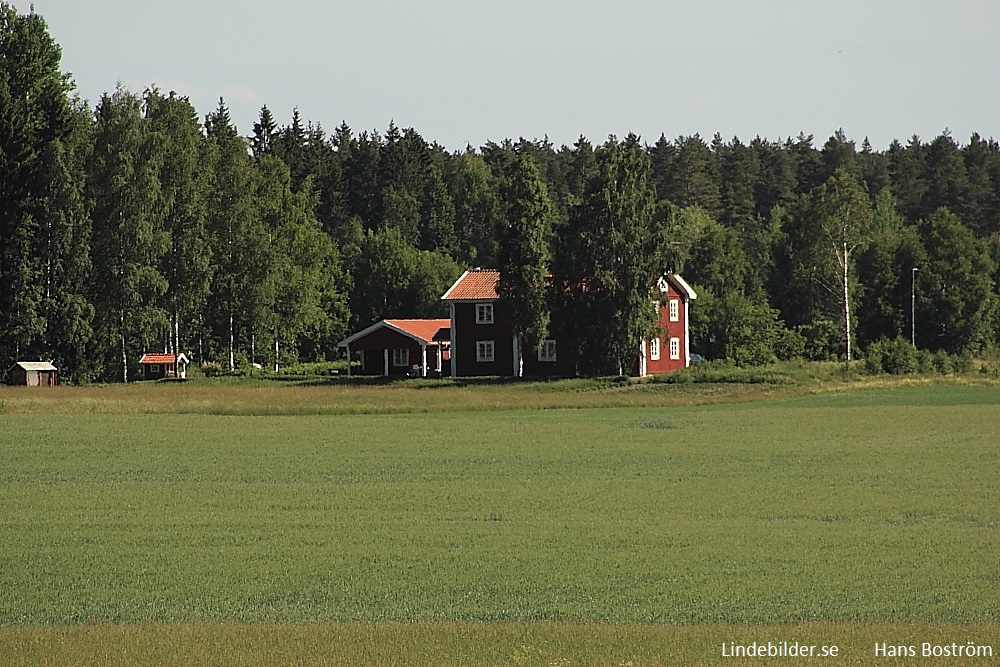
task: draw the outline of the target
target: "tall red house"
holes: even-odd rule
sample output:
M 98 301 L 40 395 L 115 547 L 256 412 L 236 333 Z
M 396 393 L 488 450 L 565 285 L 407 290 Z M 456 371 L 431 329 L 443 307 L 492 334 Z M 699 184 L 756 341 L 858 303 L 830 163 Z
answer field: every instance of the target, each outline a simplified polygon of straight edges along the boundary
M 496 288 L 500 276 L 499 271 L 490 269 L 474 269 L 465 272 L 441 298 L 450 305 L 451 377 L 492 375 L 509 376 L 567 376 L 575 374 L 575 368 L 558 354 L 558 331 L 534 350 L 523 350 L 518 364 L 518 343 L 509 324 L 503 321 L 497 306 L 499 298 Z M 695 292 L 678 274 L 662 276 L 657 285 L 661 295 L 657 302 L 660 336 L 639 342 L 638 361 L 631 374 L 637 376 L 666 373 L 688 366 L 690 362 L 689 327 L 689 302 L 697 297 Z

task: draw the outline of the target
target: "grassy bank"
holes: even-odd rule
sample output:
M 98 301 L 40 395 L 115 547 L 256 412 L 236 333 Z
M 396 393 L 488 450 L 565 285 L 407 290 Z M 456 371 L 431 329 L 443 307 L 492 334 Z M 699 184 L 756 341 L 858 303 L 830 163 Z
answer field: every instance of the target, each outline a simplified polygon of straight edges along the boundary
M 1000 379 L 978 373 L 948 376 L 867 376 L 835 363 L 791 363 L 765 369 L 742 369 L 704 364 L 667 376 L 638 381 L 616 378 L 563 380 L 536 382 L 494 378 L 460 380 L 442 379 L 408 379 L 388 381 L 378 378 L 287 376 L 204 378 L 187 382 L 146 382 L 98 386 L 41 388 L 0 387 L 0 414 L 192 414 L 252 416 L 257 415 L 322 415 L 389 414 L 517 410 L 580 409 L 614 407 L 677 407 L 765 400 L 815 393 L 835 393 L 893 387 L 945 387 L 990 386 L 1000 388 Z

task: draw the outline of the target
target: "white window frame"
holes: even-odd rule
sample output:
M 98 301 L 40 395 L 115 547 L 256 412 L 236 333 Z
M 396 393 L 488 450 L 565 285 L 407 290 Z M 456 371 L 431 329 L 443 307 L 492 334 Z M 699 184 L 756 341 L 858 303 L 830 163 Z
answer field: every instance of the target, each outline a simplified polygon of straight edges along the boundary
M 409 348 L 397 348 L 392 350 L 392 363 L 393 367 L 409 367 Z
M 543 339 L 538 349 L 538 362 L 557 362 L 557 354 L 556 341 L 553 339 Z
M 669 321 L 674 322 L 680 321 L 680 301 L 677 299 L 669 299 Z
M 670 338 L 669 345 L 669 352 L 671 360 L 680 360 L 680 338 Z
M 161 369 L 160 364 L 150 364 L 150 372 L 153 373 L 157 373 L 161 372 Z
M 660 360 L 660 338 L 656 337 L 649 340 L 649 356 L 650 360 L 655 361 Z
M 476 324 L 481 325 L 490 325 L 494 324 L 494 303 L 475 303 L 476 313 Z
M 479 363 L 487 363 L 495 361 L 495 340 L 483 340 L 476 342 L 476 361 Z

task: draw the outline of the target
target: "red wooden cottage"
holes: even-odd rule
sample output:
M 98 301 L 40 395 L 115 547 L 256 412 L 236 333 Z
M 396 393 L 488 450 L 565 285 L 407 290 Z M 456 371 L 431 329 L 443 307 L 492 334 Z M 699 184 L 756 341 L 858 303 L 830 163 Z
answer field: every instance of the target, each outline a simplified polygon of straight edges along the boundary
M 350 361 L 354 352 L 361 352 L 361 374 L 391 376 L 443 376 L 442 368 L 448 365 L 450 357 L 450 342 L 449 319 L 391 319 L 378 322 L 338 343 L 338 347 L 345 348 L 348 360 L 348 375 L 352 373 Z
M 526 376 L 566 376 L 575 374 L 575 369 L 558 355 L 558 331 L 533 351 L 522 350 L 520 365 L 518 361 L 518 341 L 513 335 L 511 327 L 502 320 L 496 306 L 499 299 L 496 289 L 500 271 L 488 269 L 474 269 L 464 273 L 441 298 L 451 307 L 450 327 L 452 360 L 450 369 L 452 377 L 489 375 Z M 688 304 L 697 295 L 679 275 L 666 275 L 657 282 L 661 297 L 657 301 L 661 336 L 640 342 L 638 360 L 631 373 L 638 376 L 670 372 L 690 365 Z
M 168 353 L 146 353 L 140 358 L 139 363 L 142 369 L 142 380 L 157 380 L 165 378 L 186 378 L 186 369 L 190 362 L 188 358 L 182 353 L 176 356 Z

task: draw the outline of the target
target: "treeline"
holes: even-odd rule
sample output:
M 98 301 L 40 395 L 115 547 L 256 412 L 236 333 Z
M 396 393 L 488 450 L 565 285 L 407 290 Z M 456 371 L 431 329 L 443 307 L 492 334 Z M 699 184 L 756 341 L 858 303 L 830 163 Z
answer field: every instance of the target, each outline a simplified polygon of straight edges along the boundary
M 385 317 L 444 316 L 439 297 L 465 267 L 500 267 L 504 306 L 527 344 L 540 339 L 551 324 L 574 332 L 559 345 L 586 372 L 612 372 L 626 365 L 638 336 L 651 328 L 649 286 L 664 271 L 680 271 L 699 293 L 692 330 L 693 351 L 747 365 L 788 357 L 847 358 L 879 340 L 914 336 L 920 348 L 981 354 L 997 344 L 1000 333 L 997 296 L 1000 260 L 1000 145 L 975 134 L 961 146 L 947 131 L 927 143 L 915 137 L 878 152 L 837 132 L 820 147 L 807 135 L 778 141 L 664 136 L 650 146 L 633 136 L 595 146 L 585 139 L 557 148 L 546 140 L 504 141 L 453 153 L 409 128 L 355 133 L 344 122 L 331 133 L 294 113 L 280 126 L 265 106 L 249 137 L 240 135 L 223 102 L 202 120 L 186 98 L 150 89 L 139 95 L 120 88 L 89 107 L 78 100 L 42 18 L 0 3 L 0 360 L 51 359 L 74 381 L 130 379 L 142 351 L 182 351 L 227 369 L 332 358 L 343 335 Z

